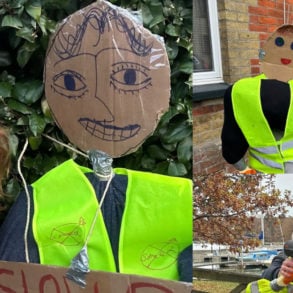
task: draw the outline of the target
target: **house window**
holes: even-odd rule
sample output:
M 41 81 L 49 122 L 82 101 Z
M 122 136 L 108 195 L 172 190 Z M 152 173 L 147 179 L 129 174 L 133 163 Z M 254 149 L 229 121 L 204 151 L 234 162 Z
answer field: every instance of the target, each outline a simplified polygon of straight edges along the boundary
M 198 85 L 223 82 L 222 72 L 221 55 L 218 20 L 217 1 L 215 0 L 193 0 L 193 59 L 194 63 L 193 84 Z

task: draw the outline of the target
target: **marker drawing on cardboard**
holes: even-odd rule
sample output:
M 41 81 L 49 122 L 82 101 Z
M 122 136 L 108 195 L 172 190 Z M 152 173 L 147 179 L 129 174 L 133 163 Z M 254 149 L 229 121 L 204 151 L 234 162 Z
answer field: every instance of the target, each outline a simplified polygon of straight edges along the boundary
M 155 36 L 114 7 L 103 2 L 99 6 L 92 5 L 79 12 L 68 17 L 57 30 L 48 50 L 45 73 L 46 95 L 47 100 L 57 122 L 69 139 L 73 143 L 83 150 L 98 149 L 103 151 L 115 158 L 135 151 L 154 130 L 162 114 L 168 109 L 170 93 L 170 78 L 168 58 L 163 43 Z
M 270 35 L 260 51 L 260 60 L 261 72 L 265 74 L 267 78 L 272 79 L 276 79 L 281 81 L 286 82 L 293 79 L 293 25 L 283 25 Z

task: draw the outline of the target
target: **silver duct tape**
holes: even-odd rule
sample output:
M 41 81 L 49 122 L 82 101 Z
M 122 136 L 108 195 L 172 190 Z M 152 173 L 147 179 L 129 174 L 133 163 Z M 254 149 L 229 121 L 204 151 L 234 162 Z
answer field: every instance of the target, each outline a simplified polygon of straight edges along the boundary
M 98 150 L 91 150 L 87 152 L 92 165 L 94 172 L 99 175 L 103 176 L 107 176 L 111 175 L 112 169 L 112 165 L 113 159 L 106 153 L 102 151 Z
M 86 276 L 89 271 L 89 266 L 87 250 L 86 246 L 84 246 L 78 254 L 72 259 L 70 268 L 68 270 L 66 274 L 66 278 L 73 281 L 83 288 L 86 287 Z

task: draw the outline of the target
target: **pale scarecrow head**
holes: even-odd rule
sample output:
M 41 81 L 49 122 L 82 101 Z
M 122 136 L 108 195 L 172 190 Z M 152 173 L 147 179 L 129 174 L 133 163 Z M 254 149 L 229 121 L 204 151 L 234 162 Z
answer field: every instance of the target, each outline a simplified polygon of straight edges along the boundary
M 73 14 L 62 22 L 51 41 L 47 54 L 44 77 L 46 97 L 50 108 L 57 123 L 72 143 L 85 151 L 96 149 L 101 150 L 115 158 L 135 151 L 154 130 L 161 116 L 168 109 L 170 92 L 170 68 L 164 44 L 154 35 L 133 20 L 127 12 L 105 1 L 99 1 Z
M 283 25 L 276 30 L 268 39 L 265 43 L 261 51 L 261 70 L 267 77 L 273 79 L 277 79 L 286 82 L 293 79 L 293 25 Z

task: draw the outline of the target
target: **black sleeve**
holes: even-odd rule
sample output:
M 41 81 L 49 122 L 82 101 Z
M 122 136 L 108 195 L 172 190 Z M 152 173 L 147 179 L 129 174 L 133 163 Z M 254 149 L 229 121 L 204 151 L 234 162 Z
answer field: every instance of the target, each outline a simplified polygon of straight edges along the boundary
M 269 279 L 267 280 L 272 280 L 278 277 L 279 272 L 282 264 L 283 262 L 286 258 L 283 252 L 281 252 L 276 256 L 274 257 L 270 266 L 266 269 L 264 271 L 262 274 L 262 278 Z
M 185 282 L 189 282 L 191 283 L 193 279 L 192 260 L 192 245 L 190 245 L 181 252 L 178 258 L 178 267 L 179 277 L 179 281 Z
M 222 141 L 222 154 L 225 160 L 230 164 L 234 164 L 243 158 L 248 148 L 248 144 L 237 123 L 234 116 L 232 104 L 232 97 L 231 95 L 233 86 L 230 86 L 226 91 L 224 95 L 224 120 L 221 137 Z
M 284 130 L 286 123 L 286 119 L 290 102 L 290 89 L 289 84 L 277 80 L 265 79 L 261 81 L 261 102 L 264 114 L 268 122 L 271 129 Z M 224 95 L 224 120 L 221 137 L 222 141 L 222 154 L 225 160 L 230 164 L 234 164 L 243 158 L 248 148 L 248 144 L 244 136 L 235 119 L 232 104 L 232 90 L 233 86 L 230 86 L 226 91 Z
M 25 193 L 23 190 L 18 196 L 15 202 L 10 209 L 3 223 L 0 228 L 0 259 L 5 261 L 26 262 L 25 251 L 25 245 L 24 236 L 26 224 L 27 212 L 27 198 Z M 30 262 L 35 263 L 39 263 L 39 256 L 37 246 L 33 236 L 31 219 L 34 212 L 33 207 L 32 199 L 31 197 L 30 214 L 30 221 L 28 233 L 27 238 L 29 258 Z M 32 194 L 32 190 L 29 186 L 30 197 Z

